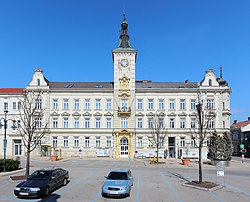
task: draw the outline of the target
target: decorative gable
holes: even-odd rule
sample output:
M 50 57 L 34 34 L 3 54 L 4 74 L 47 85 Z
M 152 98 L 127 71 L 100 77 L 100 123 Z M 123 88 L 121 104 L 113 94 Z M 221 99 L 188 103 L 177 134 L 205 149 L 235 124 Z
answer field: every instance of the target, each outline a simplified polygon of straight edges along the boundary
M 70 116 L 70 115 L 68 112 L 64 112 L 60 115 L 63 116 Z
M 59 116 L 61 114 L 59 114 L 55 112 L 54 112 L 49 115 L 54 116 Z

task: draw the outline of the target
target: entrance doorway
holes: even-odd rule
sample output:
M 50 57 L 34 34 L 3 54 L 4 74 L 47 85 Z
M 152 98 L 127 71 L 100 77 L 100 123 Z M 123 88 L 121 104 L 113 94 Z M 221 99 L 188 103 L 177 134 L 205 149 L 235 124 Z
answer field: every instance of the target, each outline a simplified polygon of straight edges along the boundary
M 122 139 L 121 137 L 120 144 L 120 156 L 121 158 L 128 157 L 128 139 L 124 137 Z
M 169 137 L 168 140 L 169 155 L 169 158 L 175 158 L 176 157 L 175 150 L 175 137 Z

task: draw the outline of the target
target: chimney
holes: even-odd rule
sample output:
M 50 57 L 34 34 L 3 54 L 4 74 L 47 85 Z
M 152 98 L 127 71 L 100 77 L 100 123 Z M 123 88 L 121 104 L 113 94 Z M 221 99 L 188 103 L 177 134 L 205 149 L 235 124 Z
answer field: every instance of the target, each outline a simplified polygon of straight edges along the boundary
M 236 120 L 234 120 L 233 124 L 235 124 L 239 121 Z
M 248 121 L 250 121 L 250 117 L 248 117 Z
M 185 80 L 185 83 L 188 83 L 189 81 L 190 80 Z

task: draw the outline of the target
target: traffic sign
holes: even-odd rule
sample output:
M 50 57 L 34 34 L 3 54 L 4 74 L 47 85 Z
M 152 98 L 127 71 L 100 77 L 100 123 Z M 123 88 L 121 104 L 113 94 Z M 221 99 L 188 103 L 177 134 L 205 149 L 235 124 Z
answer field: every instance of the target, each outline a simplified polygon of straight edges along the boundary
M 244 144 L 240 144 L 240 149 L 244 149 Z

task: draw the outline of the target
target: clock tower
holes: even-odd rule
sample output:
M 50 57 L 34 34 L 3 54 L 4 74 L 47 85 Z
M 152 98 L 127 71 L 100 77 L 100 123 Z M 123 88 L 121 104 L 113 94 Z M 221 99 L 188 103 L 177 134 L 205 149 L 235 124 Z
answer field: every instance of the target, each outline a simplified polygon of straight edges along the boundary
M 136 123 L 135 118 L 136 103 L 135 90 L 135 71 L 136 57 L 137 51 L 130 46 L 129 36 L 128 31 L 128 24 L 126 20 L 125 13 L 123 20 L 121 24 L 120 39 L 118 47 L 112 51 L 114 67 L 114 89 L 113 108 L 115 112 L 114 115 L 114 132 L 113 136 L 115 145 L 114 150 L 115 157 L 118 158 L 128 157 L 133 158 L 134 154 L 135 144 L 135 137 L 134 139 Z

